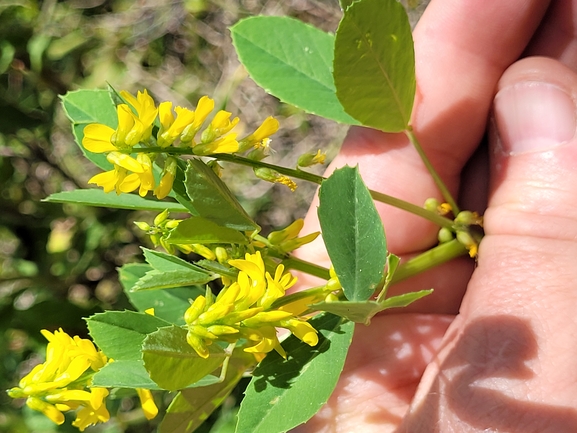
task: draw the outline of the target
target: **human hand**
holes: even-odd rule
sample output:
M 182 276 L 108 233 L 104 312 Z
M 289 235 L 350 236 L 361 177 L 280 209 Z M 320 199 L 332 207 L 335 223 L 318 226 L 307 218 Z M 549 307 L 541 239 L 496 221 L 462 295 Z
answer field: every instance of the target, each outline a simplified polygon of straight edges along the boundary
M 576 126 L 577 74 L 576 36 L 572 33 L 575 2 L 525 0 L 471 2 L 448 0 L 432 1 L 414 33 L 418 92 L 411 124 L 431 161 L 464 208 L 485 213 L 485 234 L 475 271 L 469 258 L 458 259 L 391 288 L 393 294 L 433 287 L 436 293 L 395 314 L 376 316 L 369 327 L 358 325 L 342 377 L 327 405 L 297 432 L 540 432 L 577 432 L 577 403 L 577 345 L 574 341 L 577 328 L 577 265 L 577 149 Z M 358 165 L 368 187 L 416 203 L 439 195 L 423 164 L 404 136 L 353 128 L 329 171 L 346 164 Z M 425 221 L 385 205 L 377 205 L 385 226 L 389 250 L 405 259 L 435 244 L 436 228 Z M 329 263 L 322 244 L 316 243 L 302 253 L 309 261 Z M 489 159 L 481 153 L 471 159 L 486 129 L 491 106 Z M 318 230 L 313 204 L 305 230 Z M 511 65 L 524 53 L 560 59 L 528 58 Z

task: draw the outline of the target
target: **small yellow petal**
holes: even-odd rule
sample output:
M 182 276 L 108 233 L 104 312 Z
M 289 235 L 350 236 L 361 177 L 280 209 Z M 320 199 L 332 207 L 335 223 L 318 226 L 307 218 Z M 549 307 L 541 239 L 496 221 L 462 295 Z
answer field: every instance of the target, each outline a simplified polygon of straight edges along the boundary
M 53 405 L 45 402 L 35 397 L 29 397 L 26 402 L 27 406 L 34 410 L 42 412 L 43 414 L 53 422 L 58 425 L 63 424 L 65 419 L 64 415 Z
M 118 152 L 110 152 L 107 156 L 107 160 L 113 164 L 135 173 L 144 173 L 145 169 L 142 164 L 132 157 L 126 154 Z
M 152 394 L 150 390 L 146 389 L 137 388 L 136 390 L 140 400 L 142 408 L 146 418 L 150 420 L 156 417 L 158 413 L 158 408 L 155 403 Z
M 96 175 L 89 179 L 88 184 L 95 184 L 103 188 L 104 192 L 108 193 L 115 190 L 117 178 L 116 175 L 115 170 L 104 172 Z
M 115 130 L 103 124 L 89 124 L 84 129 L 84 136 L 82 142 L 84 148 L 91 152 L 97 153 L 101 153 L 113 151 L 117 151 L 118 149 L 111 141 L 112 137 L 115 133 Z

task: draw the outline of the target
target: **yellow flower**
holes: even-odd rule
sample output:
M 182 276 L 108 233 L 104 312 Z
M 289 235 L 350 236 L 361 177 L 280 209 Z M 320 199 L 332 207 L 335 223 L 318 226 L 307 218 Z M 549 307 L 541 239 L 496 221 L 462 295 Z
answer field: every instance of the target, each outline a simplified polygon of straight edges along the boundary
M 211 142 L 217 138 L 222 136 L 226 134 L 239 122 L 239 118 L 235 117 L 234 119 L 230 120 L 231 113 L 223 110 L 219 110 L 209 125 L 202 134 L 201 139 L 201 143 L 207 143 Z
M 146 89 L 142 92 L 138 91 L 136 98 L 127 91 L 121 91 L 120 94 L 128 103 L 132 105 L 137 112 L 138 118 L 143 126 L 143 131 L 141 141 L 145 141 L 150 137 L 153 124 L 158 112 L 153 99 L 149 95 Z
M 239 145 L 235 138 L 237 134 L 231 133 L 212 141 L 208 142 L 199 144 L 193 147 L 194 154 L 201 156 L 205 156 L 214 154 L 219 153 L 233 153 L 239 151 Z
M 285 273 L 283 264 L 275 268 L 274 277 L 267 271 L 259 251 L 254 254 L 246 254 L 244 259 L 229 260 L 229 264 L 239 269 L 237 280 L 223 289 L 215 299 L 208 288 L 206 295 L 197 297 L 185 313 L 184 318 L 188 328 L 187 341 L 201 357 L 205 358 L 209 356 L 208 346 L 215 340 L 234 342 L 242 338 L 248 341 L 245 351 L 253 353 L 259 361 L 269 352 L 275 349 L 282 357 L 286 355 L 276 335 L 276 328 L 281 327 L 294 331 L 296 336 L 308 344 L 315 344 L 316 330 L 304 320 L 300 319 L 287 309 L 271 309 L 273 302 L 285 295 L 286 290 L 296 283 L 296 278 L 289 273 Z
M 158 408 L 155 403 L 152 394 L 150 390 L 146 389 L 137 388 L 136 390 L 140 400 L 142 408 L 146 418 L 150 420 L 156 417 L 158 413 Z
M 294 319 L 283 320 L 281 323 L 283 327 L 289 330 L 298 338 L 302 341 L 310 346 L 315 346 L 318 342 L 318 337 L 317 332 L 308 322 L 301 320 L 292 318 Z
M 240 151 L 243 152 L 253 147 L 258 148 L 262 147 L 267 149 L 270 141 L 270 136 L 277 132 L 279 127 L 279 121 L 269 115 L 263 122 L 253 133 L 242 139 L 239 143 L 240 147 Z
M 154 189 L 154 194 L 158 199 L 162 199 L 166 197 L 171 192 L 175 177 L 176 177 L 177 165 L 177 160 L 173 157 L 169 157 L 165 160 L 164 167 L 159 185 Z
M 114 129 L 102 124 L 89 124 L 84 129 L 84 136 L 82 142 L 83 147 L 92 152 L 97 153 L 101 153 L 113 151 L 117 151 L 119 148 L 112 143 L 112 138 L 116 132 Z
M 197 104 L 196 110 L 194 112 L 194 118 L 193 122 L 184 129 L 181 136 L 181 142 L 186 143 L 193 142 L 195 136 L 202 126 L 207 117 L 212 111 L 214 108 L 214 101 L 206 96 L 200 98 Z
M 108 394 L 107 389 L 94 387 L 90 388 L 92 375 L 106 364 L 107 358 L 102 352 L 98 351 L 90 340 L 82 339 L 76 336 L 73 338 L 60 329 L 52 333 L 46 330 L 41 331 L 49 342 L 46 349 L 46 361 L 42 364 L 37 365 L 29 374 L 22 378 L 18 386 L 9 390 L 8 394 L 13 398 L 27 398 L 26 403 L 30 408 L 41 412 L 55 423 L 59 425 L 64 422 L 63 411 L 80 409 L 77 413 L 77 419 L 72 423 L 82 431 L 87 427 L 100 422 L 107 422 L 110 416 L 103 401 Z
M 102 187 L 106 193 L 115 190 L 117 194 L 130 192 L 142 185 L 141 193 L 145 195 L 147 191 L 153 187 L 154 183 L 154 179 L 152 173 L 152 164 L 148 156 L 141 154 L 138 155 L 139 160 L 135 159 L 128 155 L 118 152 L 109 152 L 106 159 L 113 164 L 114 168 L 112 170 L 95 175 L 87 182 L 90 184 L 95 184 Z M 135 172 L 129 175 L 129 171 Z
M 134 107 L 139 115 L 135 115 L 127 104 L 119 104 L 116 108 L 117 112 L 118 124 L 116 130 L 106 125 L 100 124 L 89 124 L 84 129 L 84 136 L 81 144 L 89 151 L 97 153 L 102 153 L 120 150 L 128 150 L 138 143 L 144 141 L 148 140 L 151 134 L 153 124 L 157 114 L 157 110 L 152 99 L 145 90 L 143 93 L 139 92 L 136 98 L 126 91 L 120 91 L 121 95 Z
M 183 107 L 176 107 L 175 111 L 177 115 L 176 119 L 172 113 L 172 103 L 168 101 L 160 104 L 158 113 L 161 127 L 157 137 L 157 142 L 160 147 L 166 147 L 172 144 L 179 137 L 186 127 L 193 123 L 195 116 L 195 112 Z
M 306 153 L 302 155 L 298 158 L 297 165 L 301 167 L 308 167 L 317 164 L 324 164 L 326 158 L 326 154 L 321 152 L 319 149 L 316 153 Z

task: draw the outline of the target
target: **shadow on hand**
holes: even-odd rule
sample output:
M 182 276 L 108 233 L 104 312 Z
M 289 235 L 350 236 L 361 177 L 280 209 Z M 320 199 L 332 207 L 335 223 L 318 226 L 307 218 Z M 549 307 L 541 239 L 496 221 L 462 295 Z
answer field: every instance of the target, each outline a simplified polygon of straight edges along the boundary
M 512 397 L 509 391 L 525 386 L 520 382 L 532 379 L 536 375 L 526 364 L 538 356 L 538 347 L 536 338 L 528 322 L 508 315 L 481 319 L 472 323 L 457 337 L 458 341 L 441 366 L 441 370 L 423 403 L 410 415 L 410 420 L 401 431 L 422 433 L 449 431 L 459 426 L 459 431 L 489 431 L 515 433 L 577 433 L 577 411 L 572 408 L 527 401 Z

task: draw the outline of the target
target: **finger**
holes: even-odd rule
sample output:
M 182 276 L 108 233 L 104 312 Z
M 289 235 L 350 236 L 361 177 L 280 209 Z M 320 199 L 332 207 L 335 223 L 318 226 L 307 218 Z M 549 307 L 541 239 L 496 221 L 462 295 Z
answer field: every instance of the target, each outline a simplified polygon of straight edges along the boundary
M 404 315 L 375 317 L 370 327 L 357 326 L 344 369 L 336 389 L 328 402 L 312 420 L 299 428 L 295 429 L 293 433 L 333 433 L 342 432 L 385 433 L 394 431 L 404 416 L 423 372 L 437 350 L 452 317 L 408 314 Z
M 432 162 L 453 193 L 457 191 L 461 169 L 477 145 L 483 133 L 494 87 L 503 70 L 514 61 L 524 48 L 547 6 L 547 2 L 532 0 L 465 2 L 458 0 L 431 1 L 414 34 L 418 88 L 412 123 L 415 131 Z M 359 165 L 362 176 L 369 187 L 415 204 L 422 204 L 429 197 L 439 197 L 438 191 L 416 152 L 407 141 L 404 135 L 382 133 L 369 129 L 352 128 L 339 155 L 330 166 L 328 172 L 345 165 Z M 436 241 L 436 227 L 422 219 L 392 207 L 381 204 L 377 206 L 384 223 L 389 250 L 399 255 L 411 254 L 432 246 Z M 303 258 L 325 266 L 330 264 L 323 244 L 320 238 L 298 254 Z M 304 232 L 319 231 L 315 200 L 307 217 Z M 463 289 L 464 281 L 453 281 L 450 290 L 458 297 Z M 437 273 L 429 274 L 429 284 L 435 286 L 439 295 L 447 291 L 435 283 Z M 430 299 L 426 301 L 431 307 L 434 303 Z
M 577 6 L 577 2 L 570 0 L 559 0 L 552 2 L 547 13 L 524 54 L 530 56 L 545 56 L 557 59 L 572 69 L 577 71 L 577 15 L 574 11 Z
M 501 79 L 495 102 L 496 137 L 492 145 L 491 177 L 492 187 L 485 223 L 486 235 L 479 250 L 479 262 L 464 298 L 460 315 L 450 327 L 439 360 L 429 367 L 405 430 L 414 432 L 417 425 L 441 425 L 441 431 L 485 431 L 491 429 L 502 431 L 577 432 L 577 346 L 574 341 L 577 324 L 576 258 L 577 254 L 577 150 L 576 126 L 577 75 L 560 63 L 546 58 L 527 58 L 513 65 Z

